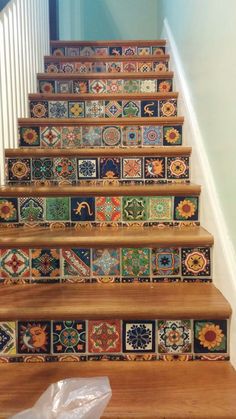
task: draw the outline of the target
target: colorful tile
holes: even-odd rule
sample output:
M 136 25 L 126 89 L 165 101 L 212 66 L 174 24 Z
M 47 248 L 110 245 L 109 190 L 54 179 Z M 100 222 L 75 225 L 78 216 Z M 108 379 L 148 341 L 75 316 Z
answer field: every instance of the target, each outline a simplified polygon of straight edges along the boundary
M 29 249 L 1 249 L 0 252 L 1 257 L 1 261 L 0 278 L 13 278 L 22 277 L 27 278 L 30 276 L 29 255 Z
M 48 101 L 30 101 L 30 116 L 33 118 L 46 118 L 49 116 L 48 111 Z
M 138 70 L 137 62 L 133 62 L 129 61 L 130 62 L 123 62 L 123 72 L 130 73 L 137 72 Z
M 70 56 L 79 56 L 80 54 L 80 47 L 67 47 L 67 55 Z
M 91 80 L 89 83 L 89 92 L 93 94 L 97 94 L 106 93 L 106 81 L 102 80 L 100 80 L 94 79 L 96 80 Z
M 61 127 L 46 127 L 41 130 L 41 146 L 46 148 L 55 147 L 61 147 Z
M 85 56 L 89 57 L 94 55 L 95 53 L 95 48 L 93 47 L 87 46 L 83 46 L 85 47 L 80 47 L 80 54 L 81 56 Z
M 81 179 L 94 179 L 98 178 L 98 161 L 96 158 L 92 159 L 89 159 L 86 158 L 82 159 L 78 159 L 78 178 Z
M 138 101 L 125 101 L 123 104 L 123 116 L 126 117 L 139 117 L 140 115 L 140 102 Z
M 116 46 L 110 46 L 109 49 L 109 55 L 112 55 L 117 56 L 122 55 L 122 47 Z
M 155 321 L 150 321 L 143 320 L 139 321 L 123 321 L 123 336 L 122 334 L 123 342 L 123 352 L 127 353 L 128 352 L 144 353 L 151 352 L 155 352 L 155 346 L 156 348 L 155 342 L 156 336 L 155 325 Z
M 3 197 L 5 198 L 0 198 L 0 223 L 7 223 L 14 222 L 18 222 L 18 202 L 17 198 L 9 198 Z
M 46 198 L 46 220 L 49 221 L 69 221 L 69 198 L 67 197 L 60 197 L 62 198 L 56 197 L 58 198 Z
M 20 127 L 19 130 L 19 146 L 22 147 L 29 147 L 40 146 L 40 131 L 38 127 Z
M 17 352 L 20 354 L 43 354 L 50 353 L 51 349 L 51 321 L 18 321 L 18 333 Z
M 194 352 L 199 353 L 227 353 L 227 320 L 199 320 L 194 322 Z
M 123 158 L 122 161 L 122 172 L 123 176 L 121 176 L 125 179 L 141 179 L 143 176 L 143 162 L 142 158 Z
M 10 181 L 27 181 L 31 180 L 31 161 L 32 160 L 28 159 L 9 158 L 7 161 L 8 173 L 8 177 Z
M 68 116 L 68 102 L 66 101 L 50 101 L 49 104 L 49 117 L 52 118 L 67 118 Z
M 34 158 L 36 159 L 32 159 L 32 175 L 33 179 L 38 180 L 52 180 L 54 176 L 53 173 L 53 159 L 49 158 Z
M 164 72 L 168 71 L 168 62 L 159 61 L 157 62 L 153 62 L 153 71 L 158 72 Z
M 62 72 L 67 73 L 73 73 L 74 71 L 74 63 L 61 63 L 61 66 Z
M 84 126 L 86 127 L 82 127 L 82 145 L 85 147 L 89 146 L 93 147 L 96 146 L 101 146 L 102 140 L 102 128 L 98 126 L 99 127 L 93 127 Z
M 156 80 L 141 80 L 140 83 L 140 92 L 145 93 L 155 93 L 157 89 L 156 82 Z
M 140 146 L 142 142 L 141 131 L 140 127 L 138 126 L 125 126 L 123 129 L 123 145 L 126 146 Z
M 124 85 L 123 90 L 124 88 L 124 93 L 139 93 L 140 89 L 140 81 L 138 80 L 134 80 L 130 79 L 132 80 L 124 80 Z
M 177 100 L 175 99 L 169 99 L 171 100 L 166 100 L 160 101 L 160 116 L 163 117 L 177 116 Z
M 153 66 L 152 62 L 139 62 L 138 65 L 138 71 L 144 73 L 152 72 L 153 70 Z
M 58 80 L 56 84 L 56 91 L 57 93 L 66 94 L 73 93 L 73 82 L 69 80 Z
M 60 277 L 60 249 L 49 249 L 45 248 L 43 249 L 31 249 L 31 262 L 32 266 L 31 270 L 33 278 L 42 278 L 49 277 L 51 278 L 56 277 Z
M 123 80 L 114 79 L 108 79 L 106 82 L 106 92 L 110 94 L 118 93 L 122 93 L 123 91 Z
M 95 55 L 102 56 L 102 57 L 105 56 L 109 55 L 108 48 L 106 47 L 95 47 Z
M 101 73 L 106 72 L 106 63 L 104 62 L 94 62 L 93 64 L 92 62 L 92 67 L 91 71 L 94 73 Z M 98 91 L 97 93 L 99 93 Z
M 71 198 L 71 220 L 76 222 L 83 221 L 94 221 L 95 219 L 95 198 L 93 197 L 77 197 L 75 198 Z
M 198 220 L 198 198 L 196 197 L 175 197 L 174 202 L 174 219 L 177 220 L 190 220 Z
M 105 101 L 105 117 L 108 118 L 115 118 L 122 117 L 122 101 Z
M 152 251 L 152 272 L 154 276 L 163 276 L 178 275 L 180 272 L 180 252 L 179 248 L 153 248 Z
M 156 197 L 150 197 L 149 200 L 149 216 L 150 220 L 155 221 L 170 221 L 172 218 L 173 207 L 172 204 L 172 197 L 164 196 L 160 196 Z
M 120 178 L 121 173 L 120 172 L 120 158 L 118 157 L 109 157 L 105 158 L 100 158 L 100 178 L 107 178 L 109 179 Z
M 92 63 L 90 62 L 76 62 L 75 65 L 75 72 L 78 73 L 88 73 L 92 71 Z
M 98 249 L 94 248 L 96 249 L 92 249 L 92 267 L 93 275 L 99 276 L 120 275 L 120 250 L 118 249 L 111 249 L 113 248 L 105 249 Z
M 27 198 L 19 198 L 20 202 L 20 221 L 31 223 L 34 222 L 39 222 L 43 220 L 44 218 L 44 199 L 42 198 L 36 198 L 31 197 Z
M 152 55 L 158 55 L 156 56 L 163 55 L 165 54 L 165 47 L 152 47 Z
M 100 118 L 104 117 L 105 111 L 104 102 L 102 101 L 95 100 L 93 101 L 87 101 L 86 104 L 86 117 L 89 118 Z
M 163 138 L 162 131 L 162 127 L 158 126 L 143 126 L 142 129 L 143 141 L 143 145 L 146 146 L 150 146 L 163 145 Z
M 15 355 L 16 353 L 16 323 L 14 322 L 0 322 L 0 355 Z
M 209 246 L 204 248 L 182 248 L 181 254 L 182 262 L 182 275 L 185 276 L 206 276 L 206 277 L 211 275 L 210 258 L 210 250 Z
M 141 56 L 151 55 L 151 47 L 138 47 L 137 50 L 137 54 Z
M 74 80 L 73 83 L 73 93 L 84 94 L 89 92 L 89 81 L 87 80 L 83 80 L 79 79 L 81 80 Z
M 54 171 L 55 177 L 56 179 L 67 180 L 75 180 L 76 178 L 76 158 L 65 158 L 61 157 L 63 158 L 56 158 L 54 161 Z
M 163 145 L 171 145 L 169 146 L 178 145 L 182 145 L 182 126 L 164 126 L 163 129 L 163 134 L 164 138 L 163 141 Z
M 116 146 L 120 144 L 121 142 L 121 131 L 119 127 L 118 127 L 113 126 L 103 127 L 102 138 L 104 145 L 109 146 Z
M 65 48 L 63 47 L 51 47 L 52 55 L 54 56 L 61 57 L 65 56 Z
M 85 117 L 85 103 L 82 101 L 69 101 L 68 104 L 69 114 L 69 118 L 81 118 Z
M 97 197 L 96 200 L 96 219 L 97 221 L 106 222 L 117 222 L 121 220 L 121 198 L 119 197 Z
M 60 71 L 60 64 L 58 63 L 45 63 L 44 68 L 45 68 L 45 72 L 48 73 L 59 73 Z
M 168 158 L 167 159 L 167 178 L 170 179 L 188 179 L 190 175 L 189 170 L 189 157 L 178 157 L 180 158 L 174 157 L 170 157 Z
M 166 93 L 172 91 L 172 80 L 164 80 L 161 79 L 157 80 L 157 91 L 159 92 Z
M 128 276 L 140 277 L 145 276 L 149 276 L 150 274 L 150 249 L 142 248 L 123 248 L 122 251 L 122 275 L 127 277 Z
M 141 117 L 157 117 L 158 115 L 158 101 L 154 100 L 142 100 L 141 103 Z
M 68 127 L 64 127 L 63 126 L 61 135 L 62 139 L 62 148 L 74 148 L 81 147 L 82 143 L 82 127 L 66 126 Z
M 118 73 L 122 71 L 122 66 L 121 62 L 108 62 L 106 67 L 106 71 L 110 73 Z
M 53 341 L 53 353 L 57 354 L 60 353 L 84 353 L 86 350 L 86 325 L 85 321 L 72 321 L 67 320 L 67 321 L 52 321 Z
M 158 332 L 157 330 L 158 340 L 158 352 L 163 353 L 186 353 L 191 352 L 192 337 L 191 328 L 191 324 L 190 320 L 160 320 L 157 324 Z
M 126 221 L 140 221 L 147 220 L 148 216 L 148 201 L 147 197 L 140 197 L 134 196 L 136 197 L 123 197 L 122 202 L 123 200 L 123 220 Z
M 82 249 L 74 248 L 72 249 L 62 249 L 62 256 L 63 274 L 64 276 L 87 277 L 91 276 L 90 275 L 90 249 Z
M 122 55 L 127 56 L 132 56 L 137 54 L 137 47 L 133 46 L 124 46 L 126 47 L 122 47 Z
M 121 320 L 92 320 L 88 322 L 88 352 L 93 353 L 117 353 L 121 352 Z
M 146 179 L 161 179 L 165 177 L 165 158 L 159 157 L 161 158 L 151 157 L 148 157 L 144 158 L 144 174 Z

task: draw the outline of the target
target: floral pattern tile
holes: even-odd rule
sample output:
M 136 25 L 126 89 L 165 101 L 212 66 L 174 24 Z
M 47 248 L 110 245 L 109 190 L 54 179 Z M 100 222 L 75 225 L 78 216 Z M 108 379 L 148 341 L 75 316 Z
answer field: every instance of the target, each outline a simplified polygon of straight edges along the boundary
M 206 277 L 211 275 L 210 256 L 210 250 L 209 246 L 204 248 L 182 248 L 181 254 L 182 264 L 182 275 L 185 276 L 206 276 Z
M 46 118 L 49 116 L 48 109 L 48 101 L 31 101 L 30 104 L 30 116 L 33 118 Z
M 149 200 L 149 219 L 155 221 L 169 221 L 173 218 L 172 211 L 173 211 L 172 204 L 172 198 L 170 197 L 163 196 L 159 196 L 157 197 L 150 197 Z
M 46 180 L 50 180 L 54 177 L 53 170 L 53 160 L 50 158 L 34 158 L 36 159 L 32 159 L 32 177 L 33 179 L 41 181 Z
M 86 104 L 86 117 L 89 118 L 103 118 L 105 113 L 105 111 L 104 102 L 102 101 L 95 100 L 93 101 L 87 101 Z
M 92 80 L 89 84 L 89 92 L 95 94 L 106 93 L 106 81 L 100 80 Z
M 19 146 L 22 147 L 35 147 L 40 146 L 40 131 L 39 127 L 20 127 L 19 130 Z
M 170 117 L 177 116 L 177 100 L 173 99 L 171 99 L 167 101 L 167 100 L 160 101 L 160 116 L 163 117 Z
M 198 198 L 196 197 L 175 197 L 174 202 L 174 216 L 175 220 L 189 220 L 187 221 L 194 220 L 198 220 Z
M 85 102 L 83 101 L 69 101 L 68 104 L 68 114 L 69 118 L 80 118 L 85 117 Z
M 139 80 L 135 80 L 131 79 L 132 80 L 124 80 L 124 84 L 123 87 L 124 93 L 139 93 L 140 91 L 140 82 Z
M 122 116 L 122 102 L 120 101 L 105 101 L 105 117 L 108 118 L 118 118 Z
M 142 221 L 147 220 L 148 216 L 148 198 L 146 197 L 141 197 L 133 196 L 135 197 L 130 196 L 132 197 L 123 197 L 123 220 L 126 221 Z
M 121 129 L 118 127 L 112 126 L 108 126 L 110 127 L 105 127 L 103 128 L 102 137 L 103 145 L 108 146 L 116 146 L 120 145 L 121 141 Z
M 140 127 L 136 126 L 125 126 L 123 130 L 123 145 L 126 146 L 130 147 L 131 146 L 140 146 L 142 142 L 141 131 Z
M 123 91 L 123 80 L 114 79 L 107 79 L 106 84 L 106 93 L 113 94 L 118 93 L 122 93 Z
M 121 320 L 92 320 L 88 322 L 88 353 L 117 353 L 121 352 Z
M 94 179 L 98 178 L 98 161 L 95 157 L 95 159 L 88 159 L 84 158 L 86 159 L 78 159 L 78 178 L 81 179 Z
M 162 145 L 163 141 L 162 134 L 162 128 L 158 126 L 145 126 L 144 125 L 142 135 L 143 133 L 143 145 L 146 146 L 151 146 Z
M 17 182 L 23 181 L 27 181 L 31 180 L 31 160 L 27 158 L 26 159 L 10 158 L 8 160 L 7 158 L 8 177 L 10 181 L 19 181 Z
M 80 127 L 68 126 L 62 128 L 62 148 L 74 148 L 81 147 L 82 141 L 82 128 Z
M 96 218 L 98 221 L 105 222 L 117 222 L 121 220 L 121 198 L 119 197 L 97 197 L 96 200 Z
M 87 127 L 82 127 L 82 146 L 84 147 L 88 147 L 101 146 L 102 140 L 102 128 L 100 127 L 89 127 L 85 126 Z
M 160 320 L 157 325 L 158 329 L 158 351 L 161 353 L 186 353 L 191 352 L 192 342 L 191 324 L 189 320 Z
M 141 80 L 140 83 L 140 92 L 143 93 L 155 93 L 157 89 L 156 80 Z
M 178 275 L 180 272 L 180 253 L 179 248 L 153 248 L 152 251 L 152 272 L 154 276 L 163 276 Z
M 15 278 L 20 277 L 27 278 L 30 276 L 29 255 L 29 249 L 1 249 L 0 252 L 1 257 L 0 278 Z
M 59 127 L 45 127 L 41 132 L 41 146 L 47 148 L 53 148 L 60 147 L 61 145 L 61 128 Z
M 93 274 L 96 275 L 108 276 L 111 275 L 119 275 L 120 273 L 120 253 L 119 249 L 112 249 L 108 248 L 110 249 L 92 249 L 92 266 Z
M 122 174 L 124 179 L 140 179 L 143 177 L 143 173 L 142 160 L 141 158 L 123 158 L 122 163 Z
M 155 321 L 123 321 L 123 353 L 132 352 L 155 352 L 155 348 L 156 346 L 155 342 L 156 336 L 155 325 Z
M 194 351 L 197 353 L 223 353 L 227 352 L 227 320 L 195 320 L 194 323 Z
M 59 157 L 61 158 L 57 158 L 54 160 L 54 164 L 53 171 L 54 169 L 55 178 L 65 180 L 75 180 L 76 178 L 76 159 L 74 158 L 63 158 Z
M 163 145 L 181 145 L 182 143 L 182 126 L 164 126 L 163 129 Z
M 17 198 L 0 198 L 0 223 L 5 223 L 18 222 L 19 217 L 18 214 L 18 207 Z
M 123 249 L 122 250 L 122 275 L 127 277 L 128 276 L 132 276 L 136 277 L 143 276 L 148 276 L 150 273 L 150 251 L 149 249 L 141 248 L 125 248 Z
M 49 104 L 49 117 L 52 118 L 68 118 L 68 102 L 66 101 L 50 101 Z
M 84 353 L 86 350 L 86 340 L 87 336 L 86 325 L 85 321 L 72 321 L 67 320 L 67 321 L 52 321 L 53 343 L 53 353 L 57 354 L 60 353 Z
M 31 259 L 32 266 L 31 270 L 33 278 L 60 277 L 60 253 L 59 249 L 49 249 L 43 248 L 45 249 L 31 249 L 31 255 L 32 261 Z

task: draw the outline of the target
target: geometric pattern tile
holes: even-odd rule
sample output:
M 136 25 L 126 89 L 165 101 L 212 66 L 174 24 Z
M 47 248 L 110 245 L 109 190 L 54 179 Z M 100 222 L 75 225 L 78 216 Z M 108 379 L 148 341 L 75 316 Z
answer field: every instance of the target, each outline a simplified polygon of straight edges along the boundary
M 86 277 L 90 276 L 90 249 L 84 249 L 74 248 L 72 249 L 64 249 L 62 250 L 62 254 L 63 274 L 66 276 L 71 276 Z
M 26 278 L 30 276 L 29 255 L 29 249 L 25 249 L 21 248 L 22 249 L 1 249 L 0 252 L 1 257 L 0 278 L 9 278 L 22 277 Z
M 92 249 L 92 264 L 93 274 L 96 275 L 108 276 L 111 275 L 115 276 L 120 274 L 120 253 L 118 249 Z
M 55 277 L 59 277 L 60 275 L 60 254 L 59 249 L 47 249 L 43 248 L 45 249 L 32 249 L 31 251 L 32 259 L 31 264 L 32 262 L 32 277 L 34 278 Z
M 53 353 L 57 354 L 60 353 L 84 353 L 86 349 L 86 326 L 85 321 L 53 321 Z
M 210 248 L 204 247 L 206 248 L 182 248 L 181 254 L 182 264 L 182 276 L 204 276 L 206 277 L 211 275 L 210 254 Z
M 182 353 L 191 352 L 191 324 L 189 320 L 162 320 L 158 322 L 158 343 L 159 349 L 158 347 L 160 353 Z
M 117 320 L 107 320 L 109 321 L 101 320 L 92 320 L 88 322 L 88 351 L 91 353 L 112 353 L 116 352 L 117 353 L 121 352 L 121 321 Z
M 140 352 L 144 353 L 147 352 L 155 352 L 156 346 L 156 341 L 155 343 L 156 338 L 155 321 L 145 321 L 123 321 L 123 352 Z
M 141 276 L 148 276 L 150 273 L 150 249 L 140 248 L 123 248 L 122 251 L 122 275 L 125 276 L 132 276 L 136 277 Z
M 153 275 L 164 276 L 174 275 L 178 275 L 180 271 L 180 258 L 179 249 L 177 248 L 153 248 L 152 251 L 152 269 Z
M 0 322 L 0 355 L 15 355 L 16 353 L 16 327 L 15 322 Z

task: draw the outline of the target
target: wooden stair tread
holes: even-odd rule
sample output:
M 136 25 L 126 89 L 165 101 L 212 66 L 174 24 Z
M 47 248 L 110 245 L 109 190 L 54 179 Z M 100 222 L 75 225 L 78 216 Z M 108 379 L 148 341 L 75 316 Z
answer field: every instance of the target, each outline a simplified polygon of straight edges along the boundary
M 204 419 L 210 418 L 219 419 L 235 419 L 236 413 L 235 395 L 236 391 L 236 373 L 229 362 L 196 361 L 192 362 L 124 362 L 120 361 L 106 362 L 100 362 L 17 364 L 0 364 L 0 419 L 6 419 L 11 415 L 32 406 L 49 385 L 65 378 L 82 377 L 109 376 L 112 392 L 112 397 L 101 419 Z
M 166 40 L 160 39 L 162 40 L 158 40 L 154 39 L 156 40 L 93 40 L 85 41 L 87 40 L 82 41 L 72 40 L 52 40 L 50 41 L 50 45 L 54 47 L 61 46 L 112 46 L 116 46 L 120 45 L 125 46 L 144 46 L 142 47 L 151 46 L 165 46 L 166 44 Z
M 0 301 L 0 321 L 27 320 L 48 320 L 95 319 L 151 320 L 160 319 L 225 319 L 230 317 L 231 309 L 229 304 L 217 288 L 211 283 L 204 284 L 198 283 L 164 283 L 100 284 L 91 285 L 82 283 L 72 284 L 63 284 L 48 284 L 5 286 L 1 288 Z
M 166 61 L 170 58 L 169 54 L 164 54 L 159 56 L 148 54 L 150 55 L 135 55 L 127 56 L 123 55 L 115 56 L 110 56 L 106 55 L 102 56 L 97 55 L 89 56 L 58 56 L 52 55 L 44 56 L 44 59 L 45 63 L 52 62 L 52 61 L 63 62 L 102 62 L 106 61 L 107 62 L 112 61 L 110 62 L 131 61 L 131 62 L 136 61 L 148 62 L 151 61 Z
M 94 79 L 152 79 L 158 79 L 163 78 L 168 79 L 172 79 L 175 74 L 171 71 L 161 72 L 131 72 L 133 73 L 123 72 L 115 73 L 101 72 L 91 73 L 93 72 L 85 73 L 53 73 L 55 72 L 49 73 L 37 73 L 37 79 L 44 80 L 52 80 L 56 79 L 65 80 Z M 97 96 L 100 97 L 100 94 Z
M 173 99 L 178 97 L 178 92 L 169 92 L 165 93 L 161 92 L 156 92 L 154 93 L 116 93 L 114 94 L 102 93 L 98 95 L 89 93 L 87 94 L 79 94 L 79 100 L 89 101 L 94 100 L 134 100 L 138 99 L 149 100 Z M 29 100 L 41 100 L 39 99 L 48 100 L 78 100 L 78 93 L 34 93 L 28 95 Z
M 179 183 L 177 184 L 165 184 L 143 185 L 114 185 L 100 186 L 98 185 L 92 186 L 64 185 L 42 186 L 4 186 L 0 187 L 0 196 L 10 197 L 29 196 L 33 197 L 52 196 L 122 196 L 126 195 L 131 196 L 152 196 L 156 195 L 165 196 L 172 195 L 176 196 L 195 195 L 199 195 L 201 191 L 201 185 Z
M 7 234 L 0 234 L 0 248 L 8 248 L 22 247 L 35 248 L 48 247 L 52 248 L 69 247 L 130 247 L 161 246 L 212 246 L 214 241 L 213 236 L 202 227 L 171 228 L 145 227 L 131 227 L 127 228 L 117 227 L 107 227 L 81 228 L 77 230 L 73 228 L 68 228 L 64 230 L 54 230 L 52 231 L 47 228 L 30 228 L 20 227 L 16 229 L 8 229 Z

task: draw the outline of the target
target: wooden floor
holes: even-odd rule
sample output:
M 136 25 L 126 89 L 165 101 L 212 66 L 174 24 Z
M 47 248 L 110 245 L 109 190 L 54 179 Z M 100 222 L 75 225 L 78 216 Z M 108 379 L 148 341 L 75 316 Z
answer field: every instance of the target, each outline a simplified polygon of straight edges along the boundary
M 32 406 L 46 388 L 52 383 L 65 378 L 76 377 L 109 376 L 112 392 L 112 398 L 102 418 L 107 419 L 208 419 L 236 419 L 236 372 L 228 362 L 208 362 L 204 361 L 188 362 L 153 362 L 149 361 L 143 362 L 114 362 L 95 361 L 95 362 L 32 364 L 0 364 L 0 418 L 5 419 L 18 412 Z

